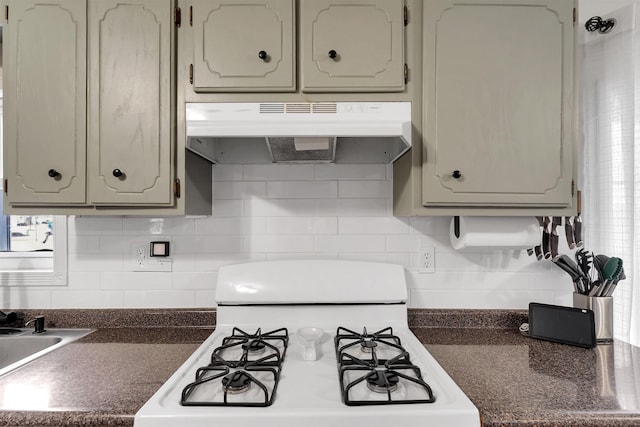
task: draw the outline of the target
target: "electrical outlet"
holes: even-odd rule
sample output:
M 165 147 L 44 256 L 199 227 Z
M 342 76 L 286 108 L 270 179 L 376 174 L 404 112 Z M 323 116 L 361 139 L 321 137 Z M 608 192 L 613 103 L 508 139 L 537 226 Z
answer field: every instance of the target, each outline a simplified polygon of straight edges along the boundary
M 418 269 L 419 273 L 435 273 L 435 247 L 422 247 L 419 251 Z
M 171 257 L 150 257 L 150 249 L 151 241 L 137 241 L 131 243 L 130 250 L 130 270 L 133 271 L 149 272 L 154 271 L 154 272 L 161 271 L 168 272 L 172 271 L 172 261 Z M 168 242 L 168 239 L 161 239 Z

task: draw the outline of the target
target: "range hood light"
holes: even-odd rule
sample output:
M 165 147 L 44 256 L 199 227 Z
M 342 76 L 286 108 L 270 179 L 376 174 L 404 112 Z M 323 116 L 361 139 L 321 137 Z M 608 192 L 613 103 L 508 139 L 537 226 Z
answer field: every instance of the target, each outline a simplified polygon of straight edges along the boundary
M 330 147 L 330 138 L 326 137 L 294 137 L 294 142 L 295 150 L 298 151 L 323 150 L 328 150 Z

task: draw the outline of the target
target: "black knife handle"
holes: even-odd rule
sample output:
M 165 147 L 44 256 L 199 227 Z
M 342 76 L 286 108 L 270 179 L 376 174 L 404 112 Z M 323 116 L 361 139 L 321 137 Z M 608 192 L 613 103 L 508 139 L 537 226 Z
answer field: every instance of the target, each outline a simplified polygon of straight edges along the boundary
M 543 246 L 539 245 L 534 248 L 535 256 L 536 254 L 536 259 L 539 261 L 543 259 L 542 247 Z
M 551 258 L 551 247 L 550 245 L 551 227 L 550 217 L 544 217 L 544 223 L 542 239 L 542 247 L 545 260 Z
M 550 236 L 550 246 L 551 258 L 554 262 L 555 261 L 559 258 L 558 249 L 559 238 L 558 234 L 554 230 Z
M 575 245 L 579 248 L 583 246 L 582 229 L 582 221 L 580 217 L 581 216 L 576 216 L 574 222 L 574 235 Z
M 573 250 L 576 246 L 574 239 L 574 231 L 573 227 L 571 223 L 571 217 L 565 217 L 565 233 L 567 242 L 569 249 Z

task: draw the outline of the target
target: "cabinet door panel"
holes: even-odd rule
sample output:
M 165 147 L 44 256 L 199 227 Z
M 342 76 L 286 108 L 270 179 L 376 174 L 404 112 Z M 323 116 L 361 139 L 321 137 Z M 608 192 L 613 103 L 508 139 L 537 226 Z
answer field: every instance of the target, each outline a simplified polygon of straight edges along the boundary
M 84 0 L 22 0 L 8 2 L 9 22 L 5 28 L 4 75 L 4 158 L 9 204 L 35 204 L 46 203 L 65 204 L 85 202 L 85 168 L 86 42 L 86 9 Z
M 171 156 L 172 144 L 171 110 L 172 94 L 172 0 L 147 0 L 135 3 L 116 0 L 97 0 L 89 4 L 89 62 L 90 66 L 89 87 L 89 167 L 90 201 L 95 204 L 168 204 L 172 202 L 171 183 L 173 173 Z
M 295 87 L 294 43 L 295 37 L 294 14 L 294 0 L 263 0 L 248 2 L 221 0 L 194 0 L 193 5 L 194 49 L 194 87 L 196 91 L 293 91 Z
M 403 0 L 355 0 L 347 3 L 330 0 L 301 0 L 300 22 L 302 42 L 301 51 L 302 90 L 308 92 L 332 90 L 337 91 L 400 91 L 404 89 L 404 35 Z
M 423 198 L 425 205 L 533 205 L 566 206 L 571 203 L 572 158 L 571 121 L 573 41 L 572 2 L 516 1 L 500 4 L 475 1 L 460 3 L 445 1 L 425 3 L 425 69 L 426 113 L 425 138 L 427 157 L 424 172 Z

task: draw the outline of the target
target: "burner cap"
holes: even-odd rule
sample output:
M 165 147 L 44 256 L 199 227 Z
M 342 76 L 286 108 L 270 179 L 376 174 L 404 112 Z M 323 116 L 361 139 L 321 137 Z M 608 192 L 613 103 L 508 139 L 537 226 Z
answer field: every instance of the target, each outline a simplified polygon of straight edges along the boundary
M 368 388 L 372 391 L 378 393 L 383 393 L 392 392 L 396 390 L 398 386 L 399 379 L 398 375 L 390 371 L 374 371 L 368 375 L 366 380 Z
M 371 353 L 375 347 L 377 347 L 378 343 L 372 340 L 363 340 L 361 343 L 361 349 L 362 351 L 367 353 Z
M 227 393 L 232 394 L 238 394 L 247 391 L 251 385 L 251 381 L 249 377 L 245 372 L 241 371 L 237 371 L 223 377 L 221 381 L 223 386 Z
M 246 342 L 242 344 L 242 348 L 249 353 L 254 354 L 260 354 L 264 352 L 266 347 L 265 343 L 261 340 L 256 339 L 254 340 L 249 340 Z

